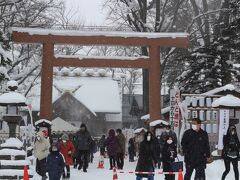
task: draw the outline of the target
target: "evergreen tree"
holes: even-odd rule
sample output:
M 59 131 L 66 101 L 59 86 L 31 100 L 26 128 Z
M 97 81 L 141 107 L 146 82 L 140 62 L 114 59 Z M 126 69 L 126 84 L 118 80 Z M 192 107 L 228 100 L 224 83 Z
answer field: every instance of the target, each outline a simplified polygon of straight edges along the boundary
M 10 51 L 9 53 L 10 48 L 9 44 L 5 40 L 3 36 L 3 34 L 0 30 L 0 83 L 4 80 L 8 79 L 7 68 L 5 68 L 9 65 L 11 65 L 11 60 Z

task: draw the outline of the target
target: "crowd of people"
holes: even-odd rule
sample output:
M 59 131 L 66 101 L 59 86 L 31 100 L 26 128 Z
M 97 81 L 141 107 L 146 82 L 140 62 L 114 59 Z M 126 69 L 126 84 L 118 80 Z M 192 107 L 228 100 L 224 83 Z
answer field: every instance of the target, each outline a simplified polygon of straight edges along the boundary
M 65 134 L 58 138 L 52 138 L 51 143 L 45 132 L 37 132 L 34 148 L 34 154 L 37 159 L 36 162 L 36 172 L 41 176 L 43 180 L 47 179 L 46 172 L 51 180 L 60 180 L 61 177 L 66 178 L 70 178 L 70 166 L 72 165 L 79 170 L 83 169 L 83 172 L 87 172 L 88 164 L 93 161 L 94 155 L 99 149 L 100 155 L 105 158 L 108 157 L 110 169 L 116 168 L 119 169 L 123 169 L 125 156 L 128 154 L 129 162 L 134 162 L 137 158 L 136 172 L 154 172 L 155 168 L 162 168 L 164 172 L 173 172 L 173 163 L 177 157 L 177 146 L 179 141 L 181 145 L 181 152 L 184 157 L 185 165 L 185 170 L 184 180 L 190 180 L 194 169 L 195 171 L 195 180 L 206 180 L 205 174 L 206 164 L 212 162 L 210 151 L 208 136 L 207 132 L 201 129 L 201 121 L 197 118 L 192 120 L 192 124 L 191 128 L 185 131 L 181 139 L 178 140 L 176 135 L 169 125 L 162 127 L 161 130 L 155 131 L 149 131 L 142 133 L 137 137 L 133 137 L 127 140 L 121 129 L 110 129 L 107 134 L 102 136 L 99 140 L 95 141 L 90 134 L 85 124 L 82 124 L 79 131 L 73 136 Z M 230 170 L 230 163 L 232 163 L 235 175 L 235 180 L 239 180 L 238 164 L 240 144 L 237 134 L 236 127 L 230 124 L 227 134 L 224 136 L 223 141 L 224 146 L 222 156 L 224 160 L 225 168 L 226 168 L 222 175 L 222 180 L 224 180 Z M 140 180 L 143 178 L 150 180 L 154 180 L 154 173 L 150 174 L 136 174 L 136 180 Z M 175 174 L 165 174 L 165 180 L 175 180 Z

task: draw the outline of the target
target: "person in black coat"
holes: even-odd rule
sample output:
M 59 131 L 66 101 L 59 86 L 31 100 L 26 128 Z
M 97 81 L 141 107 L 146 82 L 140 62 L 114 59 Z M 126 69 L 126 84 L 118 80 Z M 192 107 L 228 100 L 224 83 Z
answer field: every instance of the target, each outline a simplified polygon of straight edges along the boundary
M 224 144 L 223 153 L 223 157 L 225 166 L 225 170 L 222 176 L 222 180 L 225 180 L 225 178 L 229 172 L 230 170 L 230 163 L 232 163 L 235 176 L 235 180 L 239 180 L 238 162 L 239 154 L 240 144 L 237 133 L 236 128 L 234 125 L 231 125 L 228 129 L 227 133 L 223 138 L 223 146 Z
M 128 150 L 129 158 L 129 162 L 134 162 L 135 151 L 135 147 L 133 138 L 130 138 L 128 144 Z
M 192 128 L 185 131 L 183 135 L 181 143 L 184 156 L 184 159 L 186 168 L 186 172 L 184 178 L 184 180 L 190 180 L 191 178 L 192 173 L 194 169 L 196 170 L 195 175 L 195 179 L 198 179 L 205 180 L 205 170 L 207 162 L 211 162 L 210 153 L 209 141 L 207 132 L 201 129 L 201 120 L 194 118 L 192 121 Z
M 46 164 L 46 168 L 49 176 L 49 180 L 60 180 L 62 175 L 64 171 L 65 164 L 64 159 L 62 155 L 59 151 L 57 145 L 56 143 L 56 145 L 52 145 L 50 154 L 48 155 Z
M 87 129 L 86 125 L 85 124 L 81 124 L 80 129 L 81 130 L 76 133 L 76 141 L 77 159 L 77 164 L 79 164 L 78 169 L 79 171 L 83 166 L 83 172 L 87 172 L 88 162 L 89 160 L 92 141 L 93 141 L 91 136 Z
M 155 150 L 155 143 L 156 143 L 155 139 L 153 135 L 149 130 L 148 132 L 146 132 L 144 136 L 144 140 L 140 143 L 139 154 L 139 158 L 137 163 L 136 170 L 138 172 L 154 172 L 154 163 L 158 162 L 157 161 Z M 140 180 L 144 177 L 148 178 L 148 180 L 154 180 L 154 175 L 138 174 L 136 174 L 136 180 Z
M 168 136 L 164 144 L 162 152 L 163 171 L 164 172 L 172 172 L 171 163 L 175 161 L 175 159 L 177 156 L 177 149 L 176 145 L 173 140 L 172 136 Z M 165 180 L 175 180 L 175 174 L 166 174 L 165 176 Z

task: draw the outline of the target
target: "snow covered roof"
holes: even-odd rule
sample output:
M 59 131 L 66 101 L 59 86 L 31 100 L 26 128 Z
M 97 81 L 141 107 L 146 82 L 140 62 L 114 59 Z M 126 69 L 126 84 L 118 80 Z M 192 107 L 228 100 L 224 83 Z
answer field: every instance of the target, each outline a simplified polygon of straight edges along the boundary
M 229 107 L 240 107 L 240 99 L 232 95 L 228 95 L 221 97 L 217 99 L 212 103 L 212 107 L 226 106 Z
M 48 120 L 44 119 L 41 119 L 37 121 L 36 120 L 35 125 L 37 125 L 41 123 L 46 122 L 48 124 L 52 125 L 52 122 Z
M 72 93 L 75 98 L 80 102 L 86 106 L 90 111 L 97 113 L 97 112 L 114 113 L 121 113 L 121 104 L 119 92 L 118 83 L 109 77 L 83 77 L 55 76 L 53 82 L 54 86 L 53 87 L 53 97 L 52 101 L 55 102 L 64 92 L 68 92 Z M 28 98 L 31 103 L 33 111 L 40 111 L 40 83 L 32 88 L 28 95 Z
M 204 93 L 201 95 L 213 95 L 218 93 L 222 91 L 227 91 L 227 90 L 231 91 L 235 91 L 233 90 L 238 91 L 240 91 L 236 88 L 238 87 L 236 87 L 232 84 L 227 84 L 227 85 L 217 88 L 214 89 Z
M 79 129 L 78 128 L 69 123 L 65 121 L 59 117 L 55 118 L 52 122 L 52 126 L 51 127 L 53 132 L 75 132 Z
M 169 126 L 169 123 L 163 120 L 155 120 L 151 122 L 150 121 L 150 125 L 149 123 L 150 127 L 153 127 L 159 124 L 162 124 L 167 126 L 168 124 Z
M 134 134 L 137 134 L 143 131 L 146 132 L 147 132 L 147 129 L 143 128 L 139 128 L 135 130 L 134 129 Z
M 0 145 L 1 148 L 4 148 L 11 147 L 9 148 L 13 147 L 17 147 L 19 149 L 23 147 L 23 144 L 19 139 L 15 138 L 10 138 L 6 140 L 6 142 Z
M 17 104 L 26 106 L 26 99 L 22 94 L 15 92 L 7 92 L 9 93 L 5 93 L 1 95 L 0 96 L 0 104 L 2 105 L 13 104 Z
M 139 37 L 152 39 L 159 38 L 171 38 L 184 37 L 188 37 L 189 34 L 187 33 L 156 33 L 150 32 L 152 33 L 140 32 L 131 32 L 107 31 L 106 32 L 102 31 L 96 32 L 98 31 L 88 31 L 68 30 L 56 30 L 50 29 L 30 28 L 20 28 L 14 27 L 9 30 L 12 31 L 23 33 L 27 33 L 30 35 L 50 35 L 69 36 L 96 36 L 115 37 L 122 37 L 126 38 L 131 37 Z

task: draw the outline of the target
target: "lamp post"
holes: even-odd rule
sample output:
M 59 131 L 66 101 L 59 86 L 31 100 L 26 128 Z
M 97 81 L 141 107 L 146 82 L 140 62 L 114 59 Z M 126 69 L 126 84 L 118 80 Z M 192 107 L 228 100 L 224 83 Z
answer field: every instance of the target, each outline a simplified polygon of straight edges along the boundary
M 17 92 L 14 91 L 16 91 L 18 87 L 18 83 L 15 81 L 9 81 L 7 84 L 7 86 L 10 91 L 1 95 L 0 98 L 0 106 L 5 106 L 6 108 L 5 114 L 2 115 L 2 120 L 6 122 L 8 122 L 7 123 L 9 127 L 9 137 L 16 137 L 16 128 L 19 124 L 22 119 L 22 117 L 19 113 L 19 109 L 18 108 L 22 106 L 27 106 L 26 103 L 26 98 L 21 94 Z

